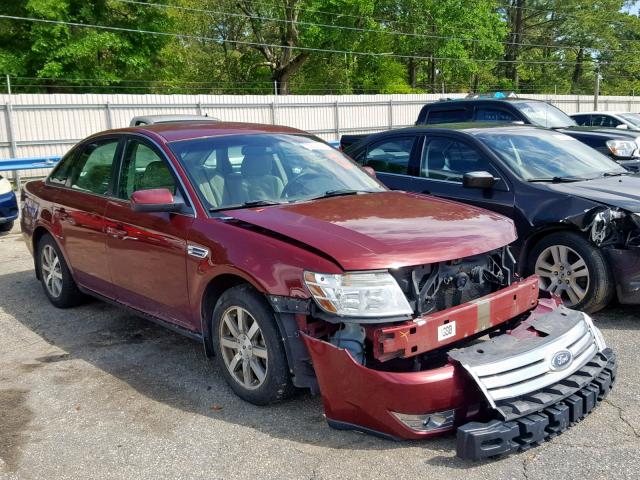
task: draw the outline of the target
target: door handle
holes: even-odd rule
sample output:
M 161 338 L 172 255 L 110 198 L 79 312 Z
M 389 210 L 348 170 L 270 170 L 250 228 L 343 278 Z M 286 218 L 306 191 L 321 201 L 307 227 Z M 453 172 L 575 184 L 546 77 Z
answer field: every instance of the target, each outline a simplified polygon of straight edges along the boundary
M 114 238 L 118 239 L 122 239 L 127 236 L 127 231 L 120 228 L 108 226 L 105 230 L 107 234 Z
M 69 218 L 69 214 L 64 208 L 60 208 L 57 213 L 60 221 L 64 221 L 68 219 Z

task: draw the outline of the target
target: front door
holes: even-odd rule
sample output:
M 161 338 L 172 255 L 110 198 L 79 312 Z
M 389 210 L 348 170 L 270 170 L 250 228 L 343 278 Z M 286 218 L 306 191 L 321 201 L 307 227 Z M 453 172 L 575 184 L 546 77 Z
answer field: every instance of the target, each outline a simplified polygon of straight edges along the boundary
M 73 159 L 68 176 L 65 180 L 65 190 L 58 195 L 54 209 L 54 220 L 59 232 L 58 238 L 73 272 L 75 279 L 80 285 L 107 297 L 112 297 L 110 272 L 106 252 L 106 239 L 104 229 L 104 214 L 108 198 L 112 193 L 114 181 L 113 175 L 115 160 L 119 142 L 118 138 L 110 138 L 96 140 L 84 146 Z
M 107 205 L 105 216 L 107 236 L 107 248 L 116 297 L 119 302 L 167 321 L 189 327 L 190 322 L 190 308 L 186 272 L 187 238 L 194 216 L 187 214 L 133 212 L 129 200 L 134 191 L 167 187 L 174 195 L 181 195 L 175 175 L 164 155 L 144 140 L 133 137 L 126 142 L 118 183 L 117 199 L 112 199 Z
M 414 191 L 443 197 L 471 204 L 501 213 L 513 218 L 514 214 L 514 195 L 507 182 L 506 178 L 482 151 L 470 143 L 460 139 L 443 136 L 426 136 L 419 160 L 419 177 L 415 179 Z M 481 189 L 464 187 L 462 182 L 464 173 L 476 171 L 487 171 L 500 179 L 492 189 L 485 190 Z

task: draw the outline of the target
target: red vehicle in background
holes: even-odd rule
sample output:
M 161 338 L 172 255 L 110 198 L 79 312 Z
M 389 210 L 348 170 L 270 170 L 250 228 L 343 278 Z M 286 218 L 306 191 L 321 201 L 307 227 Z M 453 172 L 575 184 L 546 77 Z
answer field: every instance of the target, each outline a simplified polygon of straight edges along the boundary
M 538 298 L 538 279 L 514 276 L 514 261 L 507 246 L 516 238 L 513 223 L 502 216 L 470 206 L 414 194 L 388 191 L 368 172 L 325 143 L 304 132 L 284 127 L 212 122 L 164 124 L 109 131 L 94 135 L 74 146 L 47 179 L 25 185 L 21 221 L 25 241 L 34 254 L 36 272 L 50 301 L 61 309 L 75 305 L 87 294 L 109 301 L 202 342 L 207 353 L 215 356 L 229 385 L 243 400 L 262 405 L 282 400 L 299 387 L 321 393 L 328 422 L 332 427 L 360 430 L 392 438 L 416 439 L 457 431 L 459 456 L 478 459 L 524 449 L 560 432 L 591 411 L 612 387 L 616 371 L 615 356 L 587 315 L 564 308 L 551 298 Z

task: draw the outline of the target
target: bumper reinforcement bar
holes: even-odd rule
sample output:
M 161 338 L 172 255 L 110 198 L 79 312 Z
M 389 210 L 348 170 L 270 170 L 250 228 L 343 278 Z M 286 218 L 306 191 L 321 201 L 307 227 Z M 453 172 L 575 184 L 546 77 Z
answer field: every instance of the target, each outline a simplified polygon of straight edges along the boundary
M 592 411 L 596 404 L 607 396 L 614 383 L 617 369 L 616 357 L 613 351 L 608 348 L 597 354 L 582 370 L 585 370 L 584 374 L 592 377 L 591 381 L 581 388 L 549 405 L 541 402 L 535 394 L 529 398 L 533 408 L 525 410 L 533 410 L 534 404 L 538 404 L 537 411 L 510 421 L 493 420 L 486 423 L 470 422 L 457 429 L 457 454 L 461 459 L 478 460 L 526 450 L 565 431 L 568 427 L 579 421 Z M 545 387 L 542 392 L 552 392 L 556 395 L 563 388 Z M 594 372 L 595 363 L 601 367 Z

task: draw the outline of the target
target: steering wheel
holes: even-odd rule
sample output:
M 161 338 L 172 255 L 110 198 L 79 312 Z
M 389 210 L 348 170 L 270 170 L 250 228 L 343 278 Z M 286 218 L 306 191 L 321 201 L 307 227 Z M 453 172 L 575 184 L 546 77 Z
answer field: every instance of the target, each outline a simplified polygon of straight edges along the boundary
M 290 180 L 284 188 L 281 194 L 281 198 L 284 199 L 306 192 L 313 193 L 314 190 L 308 188 L 309 184 L 313 179 L 324 178 L 331 180 L 333 180 L 331 176 L 325 173 L 320 173 L 304 171 L 299 174 Z

